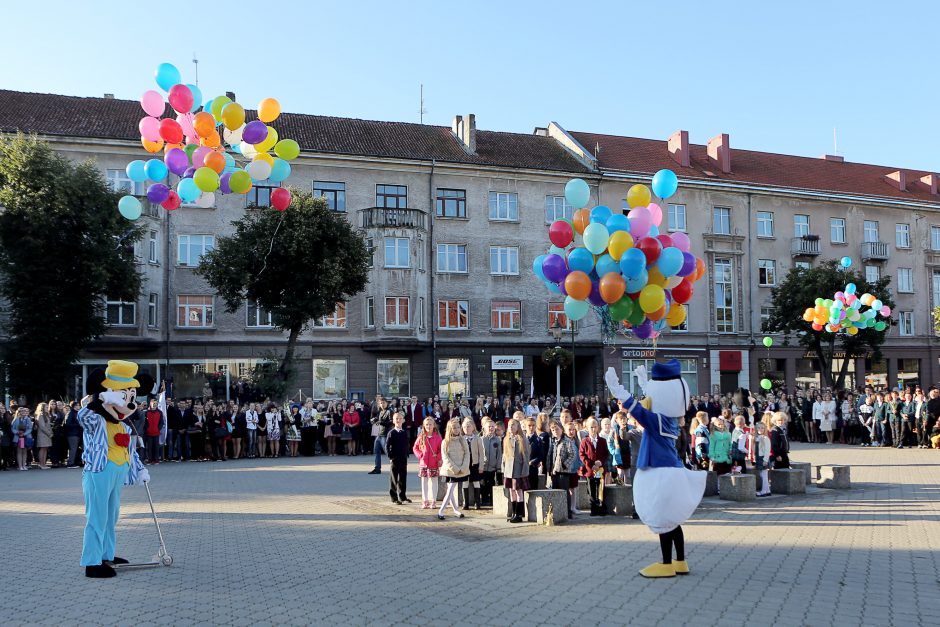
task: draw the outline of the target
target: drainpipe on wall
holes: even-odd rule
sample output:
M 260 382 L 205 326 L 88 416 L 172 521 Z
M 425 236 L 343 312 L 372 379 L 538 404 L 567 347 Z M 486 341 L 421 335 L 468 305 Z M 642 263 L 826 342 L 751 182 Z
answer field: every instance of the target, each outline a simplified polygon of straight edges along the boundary
M 428 223 L 428 261 L 427 265 L 429 278 L 428 302 L 425 303 L 426 311 L 430 311 L 431 315 L 426 318 L 431 337 L 432 347 L 432 389 L 431 397 L 435 394 L 433 388 L 436 387 L 439 379 L 436 340 L 436 324 L 433 320 L 433 315 L 436 309 L 436 301 L 434 295 L 434 280 L 435 276 L 434 265 L 433 238 L 434 218 L 436 214 L 435 203 L 434 175 L 436 160 L 432 158 L 429 176 L 429 200 Z
M 749 317 L 749 365 L 747 376 L 746 387 L 750 389 L 751 372 L 756 370 L 758 376 L 760 375 L 759 368 L 759 363 L 753 366 L 751 364 L 751 349 L 755 347 L 754 325 L 753 316 L 754 309 L 753 292 L 753 267 L 754 265 L 752 255 L 752 213 L 751 209 L 752 193 L 747 193 L 747 224 L 748 228 L 747 237 L 748 246 L 747 255 L 748 262 L 747 267 L 748 295 L 749 307 L 747 308 Z

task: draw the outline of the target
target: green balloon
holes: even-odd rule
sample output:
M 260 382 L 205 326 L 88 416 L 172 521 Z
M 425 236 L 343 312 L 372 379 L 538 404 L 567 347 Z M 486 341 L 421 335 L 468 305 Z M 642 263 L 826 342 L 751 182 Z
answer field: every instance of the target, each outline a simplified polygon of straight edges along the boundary
M 219 176 L 215 171 L 208 167 L 201 167 L 194 173 L 193 180 L 199 189 L 204 192 L 214 192 L 219 188 L 220 182 Z
M 763 343 L 765 347 L 770 348 L 773 344 L 773 339 L 770 337 L 764 337 L 763 339 Z
M 193 153 L 199 148 L 199 144 L 187 144 L 184 149 L 189 161 L 189 165 L 192 165 Z
M 619 300 L 609 305 L 609 312 L 612 318 L 617 321 L 627 320 L 633 312 L 634 308 L 634 301 L 626 295 Z
M 772 382 L 768 379 L 765 378 L 760 381 L 760 384 L 762 388 L 766 390 L 770 390 L 772 386 Z
M 878 321 L 874 326 L 875 330 L 878 331 L 883 331 L 885 330 L 887 325 L 882 321 Z
M 246 193 L 252 188 L 251 176 L 245 170 L 237 170 L 231 174 L 229 181 L 229 186 L 232 192 L 241 194 Z
M 628 316 L 627 320 L 631 325 L 636 326 L 642 324 L 646 317 L 646 315 L 638 305 L 635 301 L 633 304 L 633 309 Z
M 285 139 L 278 141 L 274 148 L 275 153 L 282 159 L 289 161 L 296 158 L 300 152 L 300 147 L 296 141 L 289 139 Z
M 221 116 L 221 111 L 225 106 L 233 101 L 225 95 L 214 98 L 212 101 L 211 108 L 211 112 L 216 120 L 220 120 Z
M 824 303 L 824 299 L 820 298 L 816 298 L 815 300 L 815 304 L 818 306 Z

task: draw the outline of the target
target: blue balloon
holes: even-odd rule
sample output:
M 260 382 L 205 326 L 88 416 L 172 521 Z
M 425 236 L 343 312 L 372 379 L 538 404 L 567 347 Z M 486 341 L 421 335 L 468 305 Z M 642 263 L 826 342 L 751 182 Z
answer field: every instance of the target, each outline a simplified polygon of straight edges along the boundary
M 203 111 L 210 112 L 211 114 L 211 109 L 214 98 L 210 98 L 210 99 L 206 101 L 203 105 Z
M 575 209 L 580 209 L 586 207 L 590 198 L 590 189 L 587 183 L 581 179 L 573 179 L 568 181 L 565 187 L 565 196 L 568 203 Z
M 655 173 L 652 179 L 651 187 L 654 194 L 660 198 L 665 199 L 671 196 L 677 191 L 678 185 L 677 176 L 671 170 L 663 169 Z
M 636 277 L 625 277 L 626 287 L 626 292 L 632 294 L 641 291 L 647 284 L 649 279 L 647 270 L 643 268 Z
M 147 178 L 144 160 L 135 160 L 127 164 L 126 173 L 129 179 L 135 182 L 144 182 Z
M 201 191 L 198 187 L 193 179 L 189 178 L 185 178 L 180 180 L 177 186 L 177 192 L 181 200 L 188 203 L 194 202 L 201 194 Z
M 844 293 L 849 295 L 857 293 L 856 292 L 857 288 L 856 284 L 852 283 L 848 283 L 845 287 Z
M 166 178 L 168 175 L 169 170 L 164 161 L 157 159 L 151 159 L 146 162 L 145 169 L 147 178 L 154 181 L 160 181 Z
M 595 266 L 598 277 L 602 277 L 611 272 L 620 273 L 620 266 L 618 262 L 613 259 L 610 255 L 605 253 L 597 259 Z
M 648 237 L 656 237 L 660 234 L 660 230 L 658 226 L 656 225 L 651 225 Z
M 661 273 L 665 277 L 670 277 L 675 275 L 682 269 L 684 262 L 682 251 L 675 247 L 668 247 L 663 249 L 658 259 L 657 264 Z
M 620 231 L 630 232 L 630 222 L 628 216 L 621 214 L 612 214 L 606 222 L 606 226 L 610 234 Z
M 533 271 L 536 276 L 543 281 L 546 281 L 546 278 L 542 270 L 542 263 L 544 262 L 546 255 L 540 255 L 533 260 Z
M 557 294 L 561 294 L 562 292 L 558 285 L 546 280 L 544 283 L 547 289 L 553 293 Z
M 612 213 L 608 206 L 598 205 L 591 210 L 590 215 L 590 222 L 595 223 L 606 224 L 608 219 L 611 217 Z
M 639 248 L 630 248 L 625 251 L 620 260 L 620 269 L 625 278 L 636 277 L 645 272 L 647 260 L 645 255 Z
M 274 158 L 271 173 L 268 178 L 271 182 L 279 183 L 289 177 L 291 173 L 291 167 L 287 161 L 279 158 Z
M 586 248 L 580 247 L 571 251 L 568 255 L 568 266 L 569 270 L 574 271 L 578 270 L 589 274 L 594 269 L 594 256 Z
M 225 162 L 225 166 L 222 173 L 229 173 L 233 172 L 238 169 L 237 164 L 234 158 L 228 152 L 224 153 Z
M 157 84 L 165 91 L 169 91 L 172 86 L 181 82 L 181 76 L 179 70 L 173 65 L 169 63 L 161 63 L 158 67 L 155 73 L 155 79 Z
M 876 299 L 872 302 L 871 306 L 871 310 L 876 312 L 880 310 L 881 309 L 883 305 L 882 301 Z
M 142 210 L 141 204 L 138 198 L 130 195 L 125 195 L 120 198 L 118 204 L 118 208 L 121 215 L 125 218 L 132 221 L 137 219 L 141 216 Z
M 852 261 L 850 257 L 846 256 L 845 256 L 841 258 L 840 263 L 843 268 L 847 268 L 851 266 L 852 265 Z
M 196 85 L 190 84 L 186 84 L 192 93 L 193 97 L 193 104 L 190 112 L 193 113 L 197 112 L 202 103 L 202 99 L 203 97 L 201 91 Z
M 564 310 L 569 319 L 577 321 L 584 317 L 587 313 L 590 307 L 589 303 L 586 301 L 580 301 L 573 298 L 571 296 L 567 296 L 564 303 Z

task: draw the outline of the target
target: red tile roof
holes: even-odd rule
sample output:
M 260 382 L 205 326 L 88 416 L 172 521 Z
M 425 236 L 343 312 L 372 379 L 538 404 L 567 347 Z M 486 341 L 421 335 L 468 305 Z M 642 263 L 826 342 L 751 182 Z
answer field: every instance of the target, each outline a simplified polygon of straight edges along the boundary
M 551 138 L 525 134 L 477 130 L 476 154 L 469 154 L 448 127 L 396 122 L 372 121 L 349 118 L 283 113 L 274 124 L 280 136 L 297 140 L 303 151 L 336 154 L 421 160 L 476 165 L 559 171 L 584 174 L 591 171 Z M 90 97 L 79 97 L 0 90 L 0 132 L 21 131 L 43 135 L 139 141 L 138 122 L 145 115 L 137 101 Z M 255 118 L 254 111 L 249 111 L 249 119 Z M 167 105 L 166 116 L 172 113 Z
M 651 174 L 661 169 L 671 169 L 681 178 L 779 187 L 901 199 L 909 201 L 923 201 L 940 204 L 940 196 L 930 194 L 930 188 L 918 179 L 930 173 L 899 168 L 855 163 L 737 149 L 731 147 L 731 173 L 723 174 L 714 162 L 710 162 L 704 145 L 690 144 L 690 167 L 681 167 L 669 154 L 666 141 L 581 132 L 570 132 L 572 136 L 591 154 L 599 145 L 598 160 L 600 169 L 630 173 Z M 907 191 L 901 191 L 884 180 L 885 176 L 900 169 L 907 173 Z

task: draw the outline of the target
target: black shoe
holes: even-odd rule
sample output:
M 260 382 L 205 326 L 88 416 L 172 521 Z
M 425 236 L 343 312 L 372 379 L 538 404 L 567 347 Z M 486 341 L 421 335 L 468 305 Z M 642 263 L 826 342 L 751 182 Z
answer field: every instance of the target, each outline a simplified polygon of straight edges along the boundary
M 115 577 L 117 573 L 112 567 L 104 563 L 98 565 L 86 566 L 85 576 L 91 578 L 108 578 Z
M 129 564 L 128 560 L 120 557 L 115 557 L 110 560 L 104 560 L 104 563 L 112 565 L 123 564 Z
M 459 513 L 457 517 L 461 519 L 466 517 L 465 516 L 463 513 Z
M 412 499 L 404 498 L 400 500 L 403 503 L 413 503 Z
M 375 468 L 368 473 L 367 474 L 373 475 L 377 474 L 381 474 L 381 472 L 379 469 Z
M 440 520 L 445 520 L 445 516 L 440 514 L 437 514 L 437 518 Z
M 398 500 L 394 500 L 392 501 L 394 504 L 401 505 L 402 505 L 402 501 Z

